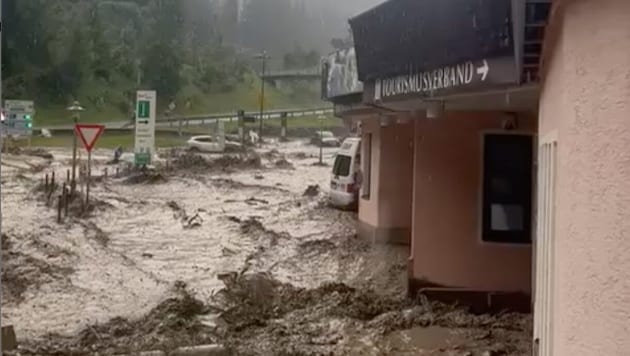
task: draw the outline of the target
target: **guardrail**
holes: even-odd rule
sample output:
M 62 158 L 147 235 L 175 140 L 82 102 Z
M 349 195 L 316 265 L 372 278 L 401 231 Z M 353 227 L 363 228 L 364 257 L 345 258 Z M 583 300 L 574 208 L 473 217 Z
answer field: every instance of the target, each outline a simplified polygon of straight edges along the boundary
M 157 119 L 157 123 L 169 123 L 182 122 L 187 124 L 200 122 L 202 125 L 207 121 L 212 121 L 221 120 L 226 121 L 237 120 L 239 116 L 235 113 L 230 114 L 219 114 L 201 115 L 187 116 L 165 117 L 161 117 Z M 281 118 L 285 112 L 288 118 L 300 117 L 314 115 L 322 115 L 334 113 L 334 109 L 329 107 L 323 108 L 301 109 L 279 110 L 275 110 L 265 111 L 263 114 L 263 119 L 268 119 Z M 251 117 L 260 118 L 260 111 L 256 112 L 246 112 L 243 114 L 247 117 Z

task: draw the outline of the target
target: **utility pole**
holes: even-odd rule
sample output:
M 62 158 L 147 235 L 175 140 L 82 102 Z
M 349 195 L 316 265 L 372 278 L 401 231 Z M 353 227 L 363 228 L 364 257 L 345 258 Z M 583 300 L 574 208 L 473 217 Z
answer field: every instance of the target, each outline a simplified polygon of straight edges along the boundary
M 262 140 L 263 134 L 263 119 L 264 111 L 265 89 L 265 78 L 264 80 L 266 69 L 266 61 L 271 58 L 264 50 L 263 52 L 254 57 L 257 59 L 261 59 L 262 61 L 261 87 L 260 100 L 259 135 L 259 142 L 263 141 Z
M 85 110 L 78 101 L 74 101 L 72 105 L 67 108 L 67 111 L 72 112 L 74 125 L 73 130 L 73 143 L 72 166 L 72 175 L 70 185 L 71 195 L 73 198 L 76 190 L 76 183 L 77 147 L 78 144 L 77 139 L 77 134 L 75 130 L 76 125 L 77 125 L 80 118 L 80 113 Z

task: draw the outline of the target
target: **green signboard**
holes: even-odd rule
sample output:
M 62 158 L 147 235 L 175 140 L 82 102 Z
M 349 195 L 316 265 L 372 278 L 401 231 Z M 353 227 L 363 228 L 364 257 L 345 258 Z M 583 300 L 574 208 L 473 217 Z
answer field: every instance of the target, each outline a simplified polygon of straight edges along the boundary
M 151 154 L 146 152 L 141 152 L 143 153 L 135 153 L 134 159 L 134 163 L 137 167 L 150 165 L 151 161 Z
M 138 102 L 138 118 L 146 119 L 150 118 L 150 101 L 142 100 Z

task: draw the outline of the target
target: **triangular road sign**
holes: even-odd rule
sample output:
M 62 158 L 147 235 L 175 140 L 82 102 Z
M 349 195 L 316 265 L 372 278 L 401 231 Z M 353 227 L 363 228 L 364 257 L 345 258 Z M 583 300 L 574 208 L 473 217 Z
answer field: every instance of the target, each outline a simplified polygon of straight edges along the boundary
M 89 152 L 91 151 L 101 135 L 105 129 L 104 125 L 77 124 L 75 127 L 75 131 L 77 135 L 80 139 L 85 149 Z

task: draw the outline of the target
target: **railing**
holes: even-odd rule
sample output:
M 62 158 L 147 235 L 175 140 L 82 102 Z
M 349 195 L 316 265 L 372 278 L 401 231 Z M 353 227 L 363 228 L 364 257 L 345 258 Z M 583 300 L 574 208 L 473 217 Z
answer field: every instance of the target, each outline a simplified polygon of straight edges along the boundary
M 165 123 L 184 122 L 188 124 L 198 122 L 203 124 L 207 121 L 221 120 L 226 121 L 237 120 L 239 116 L 235 113 L 228 114 L 218 114 L 200 115 L 186 116 L 162 117 L 157 119 L 157 123 Z M 285 112 L 287 118 L 291 118 L 315 115 L 322 115 L 334 113 L 334 109 L 329 107 L 323 107 L 321 108 L 300 109 L 280 110 L 271 110 L 263 112 L 263 119 L 268 119 L 281 118 Z M 244 117 L 251 117 L 260 118 L 260 111 L 254 112 L 245 112 Z
M 317 68 L 314 69 L 304 70 L 290 70 L 270 72 L 265 73 L 262 77 L 266 79 L 280 78 L 287 77 L 321 77 L 321 70 Z

